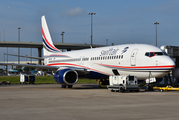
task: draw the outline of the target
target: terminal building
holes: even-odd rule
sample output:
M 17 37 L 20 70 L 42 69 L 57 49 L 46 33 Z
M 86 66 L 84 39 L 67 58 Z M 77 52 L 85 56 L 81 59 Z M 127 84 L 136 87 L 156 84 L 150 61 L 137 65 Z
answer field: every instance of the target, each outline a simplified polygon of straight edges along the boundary
M 171 46 L 165 45 L 167 46 L 161 46 L 161 49 L 165 51 L 175 62 L 176 66 L 176 68 L 179 68 L 179 46 Z

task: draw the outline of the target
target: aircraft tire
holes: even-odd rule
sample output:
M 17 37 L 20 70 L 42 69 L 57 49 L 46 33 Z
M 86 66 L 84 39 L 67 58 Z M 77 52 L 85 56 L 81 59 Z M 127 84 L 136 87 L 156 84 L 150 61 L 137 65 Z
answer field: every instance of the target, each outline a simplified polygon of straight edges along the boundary
M 72 88 L 74 86 L 72 85 L 68 85 L 68 88 Z
M 66 85 L 61 85 L 61 88 L 66 88 Z

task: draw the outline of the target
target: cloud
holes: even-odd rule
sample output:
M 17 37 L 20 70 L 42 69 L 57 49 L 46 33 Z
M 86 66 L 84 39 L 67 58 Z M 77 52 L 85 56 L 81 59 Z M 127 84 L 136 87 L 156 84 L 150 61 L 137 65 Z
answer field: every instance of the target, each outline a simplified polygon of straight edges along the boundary
M 66 7 L 63 11 L 62 14 L 64 16 L 71 17 L 75 17 L 80 16 L 85 14 L 85 10 L 84 9 L 79 7 L 73 8 Z

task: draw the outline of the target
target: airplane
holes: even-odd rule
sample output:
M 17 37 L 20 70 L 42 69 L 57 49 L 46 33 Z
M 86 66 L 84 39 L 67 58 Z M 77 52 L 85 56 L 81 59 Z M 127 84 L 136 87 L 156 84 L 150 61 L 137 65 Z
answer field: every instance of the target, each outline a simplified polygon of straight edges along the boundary
M 154 46 L 145 44 L 129 44 L 110 46 L 103 47 L 71 51 L 63 52 L 56 48 L 53 43 L 51 37 L 45 17 L 46 16 L 41 16 L 42 28 L 42 37 L 43 47 L 44 61 L 44 65 L 34 65 L 20 64 L 4 63 L 0 63 L 0 65 L 4 65 L 25 66 L 32 67 L 49 69 L 53 69 L 54 73 L 54 78 L 57 83 L 62 85 L 65 89 L 67 85 L 69 89 L 70 88 L 77 83 L 79 77 L 94 79 L 98 79 L 107 78 L 112 75 L 136 75 L 138 80 L 144 80 L 151 77 L 160 78 L 164 76 L 168 73 L 175 68 L 175 64 L 173 60 L 166 54 L 166 52 Z

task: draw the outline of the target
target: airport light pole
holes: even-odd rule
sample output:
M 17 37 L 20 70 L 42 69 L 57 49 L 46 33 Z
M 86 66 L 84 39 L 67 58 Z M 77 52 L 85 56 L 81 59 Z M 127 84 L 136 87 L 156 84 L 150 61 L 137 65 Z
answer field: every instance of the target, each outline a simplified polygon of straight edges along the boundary
M 96 14 L 97 13 L 90 12 L 92 13 L 88 13 L 88 15 L 91 15 L 91 37 L 90 35 L 91 39 L 91 48 L 93 43 L 92 41 L 93 33 L 93 28 L 92 30 L 93 24 L 92 25 L 93 21 L 92 23 L 93 18 L 92 16 Z
M 160 23 L 156 22 L 153 24 L 156 25 L 156 48 L 157 46 L 157 25 Z
M 31 53 L 30 51 L 31 58 L 32 56 L 32 49 L 31 47 Z M 30 60 L 32 65 L 32 59 L 32 57 L 31 59 Z
M 20 56 L 20 47 L 18 47 L 18 65 L 20 63 L 20 59 L 19 54 Z M 18 42 L 20 42 L 20 30 L 21 28 L 19 26 L 18 31 Z
M 5 53 L 3 53 L 4 55 L 4 64 L 5 62 Z
M 61 35 L 62 35 L 62 44 L 63 42 L 63 36 L 65 32 L 63 31 Z
M 8 46 L 7 48 L 7 64 L 8 62 Z
M 5 30 L 3 30 L 3 41 L 5 41 Z
M 106 47 L 108 44 L 108 39 L 106 39 Z
M 62 35 L 62 44 L 63 42 L 63 36 L 65 32 L 63 31 L 61 35 Z M 62 51 L 63 53 L 63 48 Z

